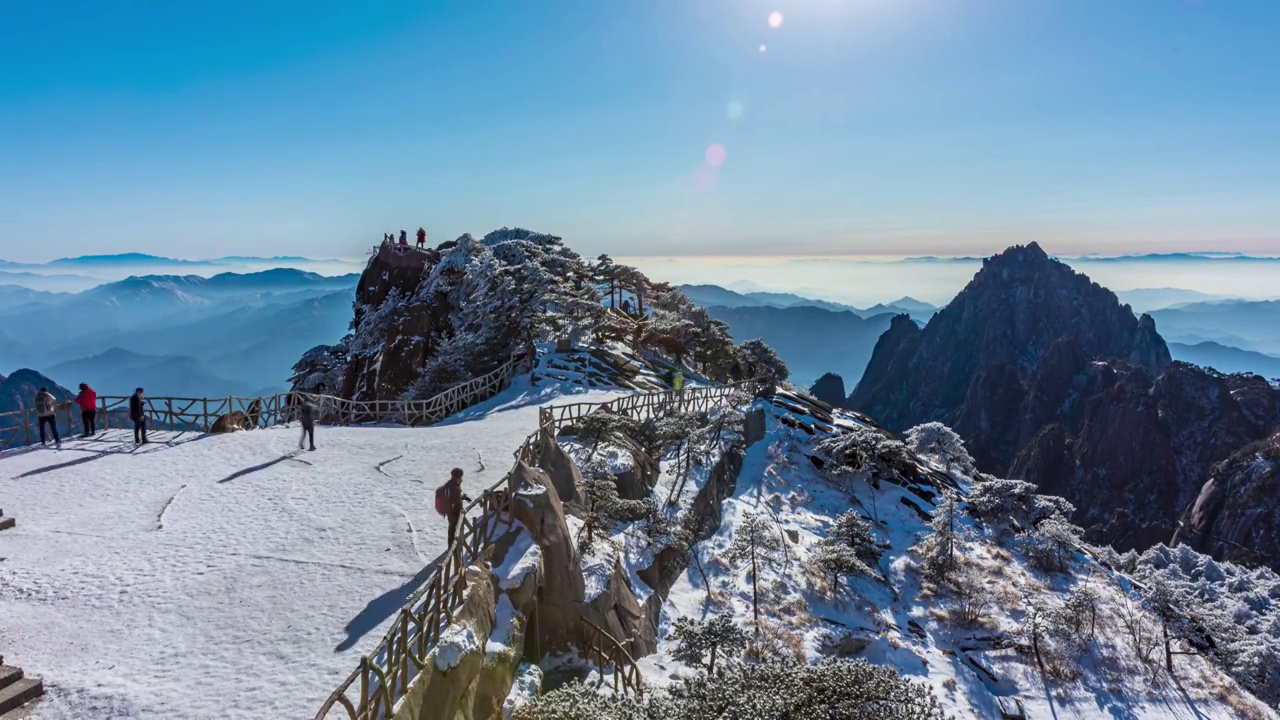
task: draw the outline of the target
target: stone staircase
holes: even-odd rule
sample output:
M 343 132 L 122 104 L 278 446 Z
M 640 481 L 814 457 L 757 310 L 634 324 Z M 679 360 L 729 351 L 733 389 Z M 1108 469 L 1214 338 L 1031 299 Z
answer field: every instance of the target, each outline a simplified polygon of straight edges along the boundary
M 42 696 L 44 692 L 42 681 L 38 679 L 26 678 L 20 668 L 3 664 L 4 659 L 0 658 L 0 720 L 16 720 L 24 715 L 22 707 Z

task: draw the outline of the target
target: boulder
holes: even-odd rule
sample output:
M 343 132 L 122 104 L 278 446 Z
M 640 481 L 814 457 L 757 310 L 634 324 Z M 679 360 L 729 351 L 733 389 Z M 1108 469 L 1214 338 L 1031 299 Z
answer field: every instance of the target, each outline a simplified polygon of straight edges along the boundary
M 544 579 L 533 620 L 539 649 L 544 653 L 567 647 L 575 636 L 584 601 L 585 585 L 577 545 L 566 522 L 563 505 L 554 485 L 546 474 L 520 461 L 513 471 L 512 483 L 520 490 L 512 502 L 513 515 L 528 531 L 541 552 Z
M 619 561 L 615 559 L 614 566 L 603 590 L 585 606 L 584 616 L 596 625 L 606 631 L 628 651 L 634 659 L 656 652 L 657 647 L 655 609 L 660 611 L 660 603 L 648 609 L 638 601 L 629 583 L 626 572 Z
M 229 433 L 248 429 L 251 427 L 248 416 L 244 412 L 238 411 L 233 411 L 218 418 L 212 426 L 211 433 Z
M 538 457 L 538 467 L 550 481 L 561 503 L 575 503 L 580 501 L 579 490 L 582 480 L 578 466 L 556 440 L 548 434 L 543 433 L 537 444 Z
M 660 464 L 648 454 L 640 444 L 627 437 L 611 442 L 628 453 L 632 461 L 630 469 L 616 474 L 615 479 L 620 499 L 628 500 L 637 500 L 650 497 L 653 488 L 656 484 L 661 472 Z

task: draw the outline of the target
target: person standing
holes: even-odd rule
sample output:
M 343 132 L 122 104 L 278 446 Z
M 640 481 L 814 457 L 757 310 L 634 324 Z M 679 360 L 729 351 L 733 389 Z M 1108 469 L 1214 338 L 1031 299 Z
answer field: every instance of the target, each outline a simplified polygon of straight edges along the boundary
M 462 491 L 462 484 L 464 472 L 461 468 L 453 468 L 449 482 L 437 488 L 435 501 L 437 513 L 447 517 L 448 525 L 448 547 L 452 549 L 458 526 L 464 508 L 463 503 L 471 500 Z
M 147 444 L 147 419 L 144 410 L 144 389 L 139 386 L 129 400 L 129 410 L 130 418 L 134 425 L 134 429 L 135 445 Z
M 41 387 L 35 397 L 35 407 L 38 420 L 40 440 L 42 445 L 47 445 L 46 425 L 49 427 L 55 447 L 60 448 L 60 439 L 57 428 L 56 417 L 56 400 L 46 387 Z
M 420 227 L 417 232 L 417 248 L 422 249 L 425 247 L 426 238 L 427 234 L 424 228 Z
M 317 414 L 317 409 L 313 402 L 304 395 L 298 408 L 298 415 L 302 428 L 302 432 L 299 441 L 299 450 L 303 449 L 306 442 L 309 438 L 309 451 L 315 451 L 315 423 Z
M 79 388 L 80 392 L 75 399 L 75 403 L 80 407 L 83 433 L 82 437 L 88 438 L 96 434 L 96 409 L 97 401 L 96 392 L 85 383 L 80 383 Z

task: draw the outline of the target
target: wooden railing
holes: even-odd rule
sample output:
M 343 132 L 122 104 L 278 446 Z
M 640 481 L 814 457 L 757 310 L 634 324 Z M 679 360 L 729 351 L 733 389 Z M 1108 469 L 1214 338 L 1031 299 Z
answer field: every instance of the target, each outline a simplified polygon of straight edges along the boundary
M 426 400 L 353 401 L 327 395 L 287 393 L 258 397 L 189 398 L 175 397 L 144 398 L 144 411 L 149 429 L 179 432 L 210 432 L 220 418 L 235 412 L 243 413 L 242 428 L 264 428 L 284 424 L 294 419 L 298 397 L 307 397 L 318 405 L 321 423 L 339 425 L 374 423 L 414 425 L 431 424 L 489 398 L 506 388 L 527 358 L 523 355 L 517 355 L 489 373 L 448 389 Z M 38 419 L 33 408 L 0 414 L 0 450 L 32 444 L 38 439 Z M 132 427 L 128 410 L 130 396 L 99 396 L 97 404 L 96 425 L 103 429 Z M 84 433 L 79 408 L 71 403 L 58 408 L 55 416 L 60 436 L 69 437 Z
M 442 632 L 464 599 L 466 567 L 487 556 L 495 540 L 513 525 L 511 502 L 521 489 L 510 485 L 520 462 L 536 466 L 540 441 L 554 438 L 561 428 L 593 412 L 604 409 L 644 420 L 671 408 L 702 411 L 742 390 L 754 388 L 759 381 L 754 380 L 727 386 L 688 388 L 683 393 L 667 392 L 630 395 L 607 402 L 567 404 L 540 408 L 538 429 L 525 440 L 514 454 L 517 461 L 509 472 L 483 492 L 465 508 L 454 545 L 446 551 L 439 566 L 407 602 L 396 621 L 371 653 L 362 657 L 356 669 L 327 698 L 315 718 L 324 720 L 335 707 L 343 707 L 349 720 L 384 720 L 391 717 L 395 706 L 407 690 L 411 681 L 424 667 Z M 602 676 L 611 668 L 616 691 L 643 693 L 642 676 L 634 660 L 617 639 L 585 620 L 578 639 L 583 657 L 597 663 Z
M 642 695 L 644 691 L 643 677 L 634 659 L 620 643 L 607 632 L 583 616 L 580 622 L 579 651 L 583 658 L 598 667 L 597 688 L 603 685 L 605 668 L 613 668 L 612 679 L 614 692 L 629 692 L 638 696 Z

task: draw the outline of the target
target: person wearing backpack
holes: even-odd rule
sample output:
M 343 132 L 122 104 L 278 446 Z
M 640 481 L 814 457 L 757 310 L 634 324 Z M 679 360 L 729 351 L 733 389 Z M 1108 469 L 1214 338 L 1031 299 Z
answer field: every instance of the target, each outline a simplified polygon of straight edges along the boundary
M 46 425 L 51 432 L 53 441 L 56 447 L 60 448 L 60 442 L 55 415 L 57 404 L 55 397 L 50 393 L 46 387 L 41 387 L 35 397 L 35 408 L 38 421 L 41 444 L 46 445 L 48 441 L 46 433 Z
M 448 518 L 448 547 L 452 548 L 463 509 L 463 503 L 472 500 L 462 492 L 462 483 L 464 472 L 461 468 L 454 468 L 451 473 L 450 480 L 436 490 L 435 505 L 437 513 Z

